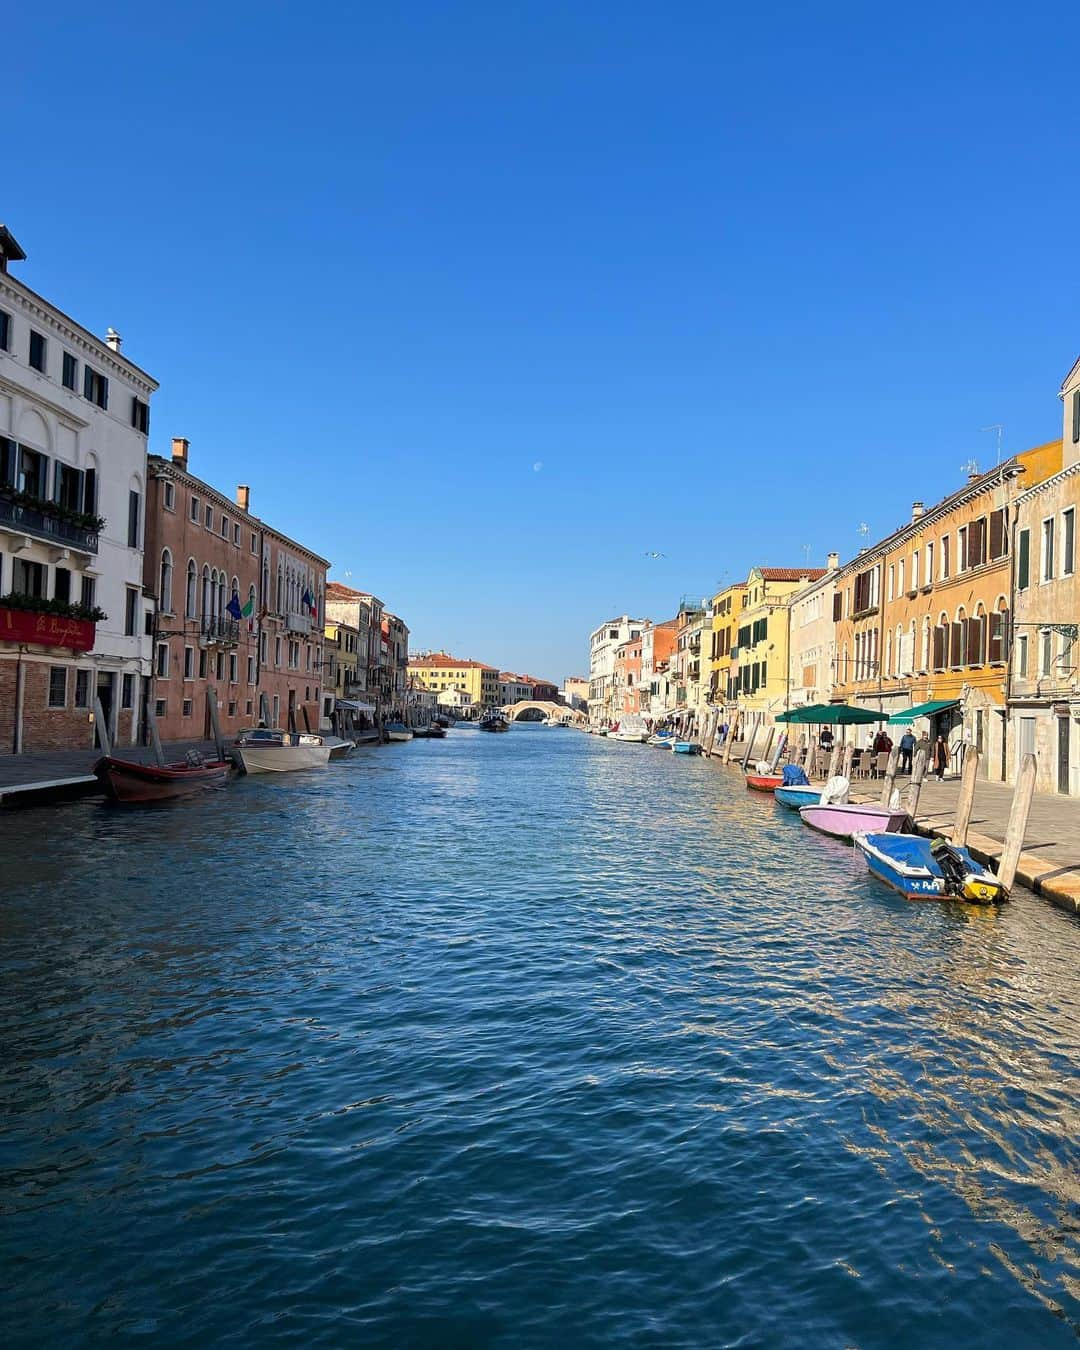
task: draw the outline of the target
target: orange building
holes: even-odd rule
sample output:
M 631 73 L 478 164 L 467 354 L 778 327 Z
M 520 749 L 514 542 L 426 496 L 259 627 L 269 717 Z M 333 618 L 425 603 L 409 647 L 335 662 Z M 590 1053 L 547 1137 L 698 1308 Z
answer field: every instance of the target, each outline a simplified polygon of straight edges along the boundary
M 880 543 L 863 551 L 837 573 L 833 612 L 837 628 L 833 698 L 885 711 L 932 735 L 946 734 L 954 757 L 966 741 L 983 751 L 982 773 L 998 781 L 1005 778 L 1006 675 L 1009 649 L 1011 577 L 1010 541 L 1020 494 L 1060 469 L 1063 444 L 1056 440 L 1012 458 L 989 472 L 971 475 L 965 486 L 928 510 L 916 501 L 910 521 Z
M 642 711 L 641 699 L 642 641 L 641 635 L 624 642 L 617 647 L 615 657 L 614 677 L 617 699 L 616 706 L 619 714 L 638 714 Z

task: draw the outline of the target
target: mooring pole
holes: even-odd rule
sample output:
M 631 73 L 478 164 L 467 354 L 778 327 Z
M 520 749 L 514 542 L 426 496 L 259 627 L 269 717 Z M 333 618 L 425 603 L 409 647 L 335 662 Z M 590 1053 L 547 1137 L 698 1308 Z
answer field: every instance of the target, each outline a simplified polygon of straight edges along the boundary
M 1024 756 L 1016 783 L 1004 844 L 997 871 L 998 878 L 1009 890 L 1013 886 L 1019 861 L 1022 851 L 1036 781 L 1037 765 L 1035 756 L 1029 753 Z
M 926 750 L 919 750 L 915 756 L 911 777 L 902 794 L 903 805 L 908 814 L 915 820 L 922 786 L 928 764 L 928 756 Z
M 951 836 L 951 843 L 962 846 L 966 844 L 976 786 L 978 766 L 980 756 L 978 750 L 972 743 L 966 747 L 963 764 L 961 785 L 954 824 Z
M 750 759 L 752 750 L 757 737 L 757 733 L 759 729 L 759 725 L 756 714 L 755 719 L 742 761 L 742 766 L 745 771 Z
M 895 744 L 890 752 L 885 773 L 881 801 L 882 806 L 888 806 L 890 802 L 894 788 L 897 773 L 899 757 L 899 746 Z
M 213 737 L 215 742 L 218 760 L 224 760 L 224 745 L 219 724 L 217 694 L 215 687 L 209 686 L 207 690 L 207 703 Z
M 105 756 L 111 756 L 112 750 L 110 732 L 108 727 L 99 695 L 95 694 L 94 702 L 95 728 L 100 746 Z
M 146 707 L 146 719 L 155 760 L 159 767 L 165 767 L 165 758 L 161 742 L 152 700 L 147 700 Z

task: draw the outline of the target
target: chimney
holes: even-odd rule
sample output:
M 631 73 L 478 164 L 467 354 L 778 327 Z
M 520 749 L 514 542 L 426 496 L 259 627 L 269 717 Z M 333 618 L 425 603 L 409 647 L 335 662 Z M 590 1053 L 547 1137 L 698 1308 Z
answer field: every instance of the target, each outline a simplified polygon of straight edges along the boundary
M 250 487 L 247 485 L 238 485 L 236 491 L 236 503 L 240 510 L 246 513 L 250 512 Z
M 838 552 L 830 552 L 827 556 L 827 567 L 829 571 L 838 570 L 840 561 Z
M 968 484 L 971 484 L 977 481 L 981 476 L 980 472 L 977 469 L 969 472 L 967 480 Z
M 110 326 L 106 333 L 106 345 L 114 352 L 119 353 L 122 345 L 122 339 L 120 334 Z
M 172 437 L 172 459 L 173 463 L 186 472 L 188 466 L 189 442 L 186 438 L 178 437 Z
M 911 520 L 913 522 L 921 518 L 925 515 L 925 507 L 923 501 L 915 501 L 912 505 Z
M 9 262 L 25 260 L 26 255 L 5 225 L 0 224 L 0 273 L 7 273 Z

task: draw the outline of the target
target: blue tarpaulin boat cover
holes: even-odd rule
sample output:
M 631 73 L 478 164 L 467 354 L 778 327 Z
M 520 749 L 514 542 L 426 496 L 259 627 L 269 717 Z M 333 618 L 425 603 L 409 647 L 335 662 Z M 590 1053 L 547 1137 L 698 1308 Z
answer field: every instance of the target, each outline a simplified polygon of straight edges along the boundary
M 809 781 L 804 771 L 801 767 L 789 764 L 784 766 L 782 772 L 783 786 L 788 787 L 808 785 Z

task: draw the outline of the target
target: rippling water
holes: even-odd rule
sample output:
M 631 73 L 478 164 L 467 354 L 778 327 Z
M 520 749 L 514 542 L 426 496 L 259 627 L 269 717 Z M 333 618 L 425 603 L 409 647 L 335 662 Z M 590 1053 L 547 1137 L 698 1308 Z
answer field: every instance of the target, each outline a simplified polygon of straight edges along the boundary
M 221 1344 L 554 1345 L 1075 1346 L 1080 1324 L 1080 988 L 1080 924 L 1026 894 L 999 912 L 904 901 L 869 879 L 848 849 L 812 834 L 719 766 L 562 732 L 517 727 L 507 737 L 457 730 L 444 740 L 366 750 L 321 774 L 243 781 L 224 794 L 186 806 L 117 812 L 95 802 L 0 817 L 0 1282 L 0 1324 L 7 1344 Z

